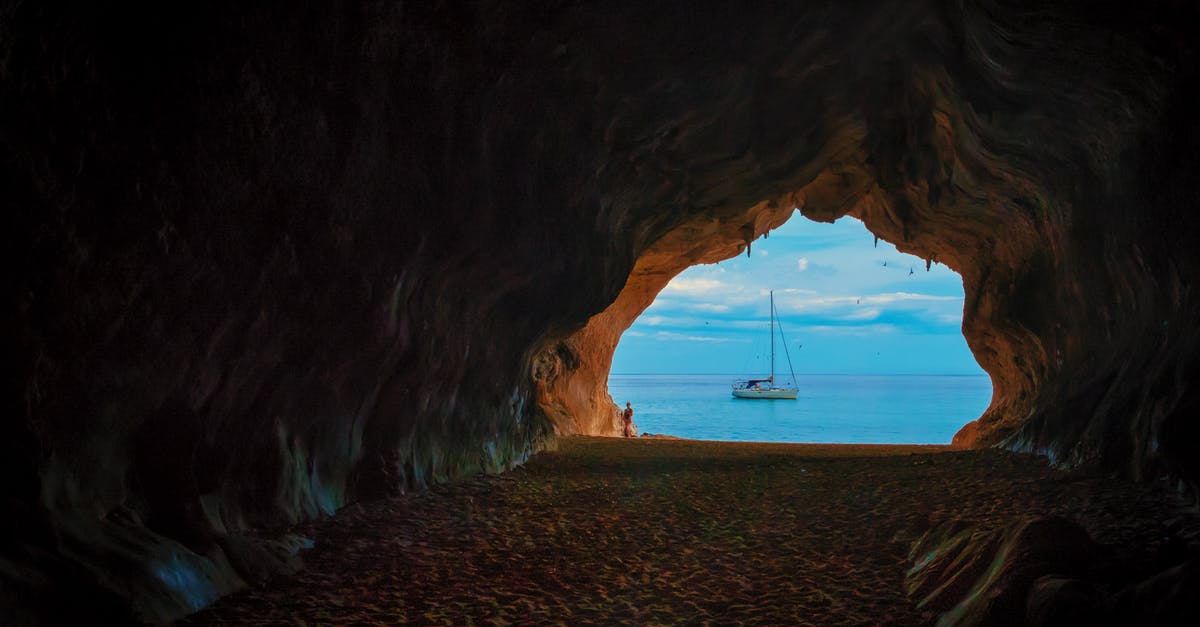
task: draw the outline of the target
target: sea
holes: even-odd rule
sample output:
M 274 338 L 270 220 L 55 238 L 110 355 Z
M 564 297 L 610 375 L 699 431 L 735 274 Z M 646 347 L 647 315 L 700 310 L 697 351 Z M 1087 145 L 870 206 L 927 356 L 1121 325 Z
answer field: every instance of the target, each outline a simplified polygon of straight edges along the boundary
M 965 424 L 979 417 L 991 402 L 991 380 L 985 375 L 797 375 L 797 400 L 738 399 L 731 396 L 731 384 L 738 375 L 686 375 L 612 374 L 609 378 L 609 392 L 621 408 L 629 401 L 635 410 L 634 420 L 640 432 L 708 440 L 769 442 L 928 444 L 949 444 L 954 434 Z

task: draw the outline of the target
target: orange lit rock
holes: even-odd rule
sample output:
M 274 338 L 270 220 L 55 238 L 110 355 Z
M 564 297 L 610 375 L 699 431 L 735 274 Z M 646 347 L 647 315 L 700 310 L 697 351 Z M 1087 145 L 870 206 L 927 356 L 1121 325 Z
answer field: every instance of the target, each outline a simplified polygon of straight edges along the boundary
M 1200 168 L 1194 8 L 1188 4 L 1018 7 L 999 2 L 779 3 L 617 2 L 344 3 L 281 13 L 247 3 L 152 5 L 7 3 L 0 11 L 0 178 L 5 196 L 7 410 L 0 428 L 5 524 L 30 581 L 71 581 L 100 602 L 132 598 L 148 620 L 167 620 L 261 572 L 235 572 L 261 552 L 229 538 L 332 514 L 347 503 L 511 467 L 553 443 L 553 433 L 612 433 L 615 424 L 604 381 L 617 337 L 673 275 L 691 264 L 733 256 L 798 209 L 817 221 L 853 214 L 898 248 L 960 271 L 967 294 L 963 334 L 995 385 L 992 405 L 955 439 L 965 446 L 1003 445 L 1138 478 L 1172 477 L 1188 488 L 1200 480 L 1198 263 Z M 50 588 L 20 598 L 64 613 L 57 622 L 85 621 Z M 112 545 L 142 557 L 119 565 L 103 560 Z M 167 554 L 177 557 L 162 577 L 146 564 Z
M 744 211 L 702 218 L 672 231 L 654 243 L 638 259 L 616 301 L 603 311 L 591 317 L 583 328 L 568 338 L 544 348 L 534 362 L 534 379 L 537 384 L 538 406 L 550 417 L 558 434 L 616 435 L 620 433 L 620 409 L 607 392 L 607 379 L 613 355 L 621 335 L 648 306 L 673 277 L 692 265 L 716 262 L 738 254 L 747 247 L 745 233 L 751 233 L 752 240 L 781 225 L 793 211 L 793 206 L 776 202 L 763 202 Z

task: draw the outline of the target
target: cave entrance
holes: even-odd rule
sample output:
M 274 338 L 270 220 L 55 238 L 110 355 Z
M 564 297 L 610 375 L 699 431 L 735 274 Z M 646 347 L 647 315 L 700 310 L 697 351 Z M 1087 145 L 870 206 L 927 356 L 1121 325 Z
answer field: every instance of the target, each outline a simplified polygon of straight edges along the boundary
M 944 265 L 926 262 L 874 237 L 859 220 L 846 216 L 829 225 L 793 218 L 749 247 L 749 253 L 715 263 L 692 266 L 674 277 L 619 339 L 608 379 L 608 391 L 619 406 L 632 402 L 642 432 L 714 440 L 948 444 L 958 428 L 981 415 L 991 400 L 991 381 L 972 356 L 961 330 L 964 292 L 961 277 Z M 776 334 L 776 377 L 789 378 L 787 355 L 791 358 L 799 390 L 798 400 L 741 400 L 732 398 L 729 384 L 736 378 L 765 374 L 769 350 L 767 293 L 773 289 L 784 344 Z

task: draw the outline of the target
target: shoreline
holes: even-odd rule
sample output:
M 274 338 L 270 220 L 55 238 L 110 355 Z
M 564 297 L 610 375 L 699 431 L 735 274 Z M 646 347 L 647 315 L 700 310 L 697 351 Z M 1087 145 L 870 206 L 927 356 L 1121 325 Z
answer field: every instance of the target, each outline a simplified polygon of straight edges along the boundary
M 619 435 L 613 436 L 584 436 L 578 435 L 566 436 L 573 438 L 586 438 L 597 437 L 636 440 L 680 441 L 689 442 L 737 445 L 790 446 L 823 451 L 827 448 L 836 449 L 847 449 L 842 453 L 852 455 L 854 451 L 860 451 L 863 455 L 872 456 L 883 453 L 887 450 L 895 449 L 892 454 L 911 454 L 945 452 L 965 449 L 948 444 L 903 444 L 883 443 L 819 442 L 787 441 L 789 442 L 771 441 L 726 440 L 691 438 L 666 434 L 643 433 L 634 438 L 625 438 Z

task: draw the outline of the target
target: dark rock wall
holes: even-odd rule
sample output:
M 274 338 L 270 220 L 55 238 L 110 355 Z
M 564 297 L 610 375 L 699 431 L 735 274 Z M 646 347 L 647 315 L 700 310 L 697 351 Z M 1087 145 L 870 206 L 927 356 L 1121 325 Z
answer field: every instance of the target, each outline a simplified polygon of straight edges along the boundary
M 575 377 L 564 375 L 548 407 L 588 408 L 583 422 L 607 426 L 611 407 L 594 363 L 608 364 L 615 341 L 603 329 L 631 322 L 645 305 L 646 267 L 658 271 L 648 282 L 660 286 L 690 262 L 735 254 L 729 243 L 766 234 L 767 213 L 793 205 L 815 221 L 855 214 L 880 236 L 933 263 L 945 263 L 963 275 L 967 295 L 963 331 L 978 360 L 992 376 L 995 393 L 990 409 L 955 437 L 962 446 L 1000 445 L 1043 453 L 1066 466 L 1094 463 L 1127 476 L 1198 476 L 1183 443 L 1195 441 L 1195 393 L 1186 386 L 1195 370 L 1195 297 L 1188 294 L 1197 263 L 1190 244 L 1197 234 L 1194 150 L 1198 139 L 1191 85 L 1196 77 L 1195 51 L 1178 27 L 1196 16 L 1190 7 L 1166 4 L 1139 8 L 1093 4 L 1030 8 L 1002 4 L 923 6 L 907 2 L 849 15 L 815 9 L 770 25 L 733 29 L 734 37 L 699 43 L 700 52 L 676 41 L 661 41 L 656 60 L 683 45 L 692 61 L 672 58 L 649 85 L 630 89 L 614 114 L 620 131 L 625 110 L 634 109 L 650 128 L 630 151 L 645 162 L 611 187 L 640 190 L 644 204 L 696 208 L 646 248 L 620 297 L 567 342 L 582 360 Z M 674 266 L 657 263 L 660 250 L 676 250 Z M 712 224 L 728 225 L 719 237 L 704 230 Z M 702 91 L 707 85 L 720 91 L 716 101 Z M 734 149 L 713 139 L 743 141 Z M 673 115 L 679 99 L 691 103 Z
M 1025 382 L 1011 387 L 1009 400 L 958 435 L 967 443 L 1003 445 L 1045 453 L 1064 464 L 1097 463 L 1107 470 L 1140 477 L 1168 472 L 1196 479 L 1195 466 L 1177 447 L 1196 441 L 1196 391 L 1186 385 L 1196 372 L 1196 301 L 1189 288 L 1198 269 L 1192 243 L 1199 229 L 1195 213 L 1195 148 L 1200 137 L 1193 113 L 1196 60 L 1190 43 L 1171 28 L 1195 18 L 1194 9 L 1163 5 L 1127 12 L 1104 10 L 1071 16 L 1040 12 L 989 13 L 964 21 L 971 52 L 950 76 L 976 115 L 970 122 L 978 142 L 1020 178 L 1006 185 L 1012 237 L 992 239 L 963 276 L 969 292 L 965 331 L 970 341 L 1007 333 L 1014 348 L 1008 362 Z M 962 72 L 989 64 L 1013 69 L 971 82 Z M 986 363 L 979 349 L 990 343 L 975 341 L 976 353 Z
M 4 435 L 16 510 L 51 527 L 46 536 L 18 542 L 25 557 L 45 549 L 64 556 L 116 595 L 169 600 L 135 610 L 147 617 L 178 616 L 241 584 L 228 567 L 230 536 L 332 513 L 349 499 L 384 494 L 467 473 L 507 468 L 539 448 L 550 428 L 528 403 L 526 347 L 561 320 L 580 319 L 605 291 L 605 275 L 589 269 L 589 259 L 606 256 L 604 239 L 589 237 L 553 255 L 545 251 L 585 218 L 558 187 L 539 192 L 533 180 L 568 180 L 569 159 L 543 161 L 540 143 L 521 144 L 543 121 L 487 107 L 488 97 L 523 38 L 476 41 L 470 15 L 441 6 L 426 16 L 394 4 L 327 6 L 316 12 L 204 6 L 198 15 L 157 14 L 153 6 L 121 9 L 81 3 L 68 9 L 25 4 L 5 9 L 3 102 L 7 242 L 19 263 L 8 291 L 14 377 Z M 129 588 L 126 580 L 148 579 L 149 592 Z M 147 531 L 128 541 L 127 527 Z M 584 298 L 562 299 L 576 288 Z
M 1077 3 L 1054 7 L 948 3 L 813 4 L 605 3 L 546 2 L 327 3 L 315 7 L 207 3 L 192 5 L 6 2 L 0 10 L 0 173 L 10 261 L 6 297 L 7 410 L 2 432 L 8 553 L 24 599 L 53 599 L 51 580 L 92 581 L 148 619 L 179 615 L 255 577 L 246 555 L 268 550 L 285 564 L 290 549 L 243 541 L 243 534 L 331 513 L 344 503 L 519 462 L 550 441 L 556 382 L 577 367 L 571 337 L 618 298 L 639 257 L 671 235 L 697 260 L 764 233 L 776 212 L 790 204 L 816 220 L 851 213 L 898 246 L 961 271 L 968 296 L 963 333 L 996 384 L 992 407 L 957 438 L 968 445 L 1004 444 L 1135 475 L 1196 478 L 1196 296 L 1196 125 L 1189 88 L 1197 71 L 1187 29 L 1197 16 L 1192 6 Z M 732 226 L 711 248 L 704 223 Z M 602 429 L 586 419 L 562 431 Z

